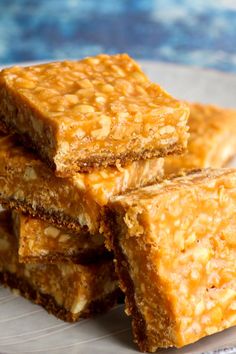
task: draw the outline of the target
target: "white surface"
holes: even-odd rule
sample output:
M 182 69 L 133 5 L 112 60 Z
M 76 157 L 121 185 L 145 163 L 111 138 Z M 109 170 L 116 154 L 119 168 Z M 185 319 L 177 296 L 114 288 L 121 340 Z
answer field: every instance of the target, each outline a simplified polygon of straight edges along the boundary
M 50 354 L 78 354 L 82 353 L 91 354 L 104 354 L 117 353 L 121 354 L 138 353 L 137 348 L 132 342 L 129 318 L 124 314 L 122 305 L 118 306 L 105 315 L 95 319 L 83 320 L 75 324 L 67 324 L 49 315 L 41 308 L 17 296 L 11 294 L 8 290 L 0 288 L 0 354 L 31 353 Z M 212 103 L 230 107 L 236 107 L 236 76 L 209 71 L 150 62 L 146 62 L 142 65 L 152 80 L 159 83 L 174 95 L 188 100 Z M 214 351 L 230 354 L 236 353 L 236 327 L 204 339 L 193 345 L 182 349 L 160 350 L 158 354 L 193 354 Z M 221 348 L 229 348 L 222 351 L 217 350 Z M 236 165 L 236 161 L 232 165 Z

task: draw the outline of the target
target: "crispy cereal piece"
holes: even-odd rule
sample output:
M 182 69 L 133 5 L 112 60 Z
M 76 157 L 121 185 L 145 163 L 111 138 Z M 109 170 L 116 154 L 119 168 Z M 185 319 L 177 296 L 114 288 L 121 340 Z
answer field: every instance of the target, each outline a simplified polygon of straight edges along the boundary
M 17 143 L 14 137 L 10 136 L 0 138 L 0 202 L 8 208 L 12 208 L 46 220 L 57 227 L 66 228 L 74 230 L 78 233 L 82 230 L 96 234 L 99 230 L 100 224 L 100 213 L 102 208 L 108 201 L 111 196 L 122 193 L 130 189 L 153 183 L 163 177 L 163 158 L 157 159 L 137 161 L 130 164 L 122 168 L 121 166 L 104 168 L 87 174 L 78 173 L 69 178 L 62 178 L 56 177 L 47 165 Z
M 126 296 L 126 312 L 132 315 L 134 338 L 142 351 L 154 352 L 158 347 L 180 347 L 194 342 L 205 336 L 221 331 L 226 328 L 236 325 L 236 191 L 236 169 L 207 169 L 132 192 L 125 195 L 112 198 L 107 216 L 112 232 L 110 239 L 110 246 L 114 250 L 120 284 Z
M 165 170 L 167 175 L 178 172 L 181 168 L 198 168 L 213 167 L 218 168 L 224 166 L 236 153 L 236 110 L 225 109 L 210 105 L 196 104 L 190 104 L 189 130 L 190 136 L 188 143 L 188 152 L 180 156 L 168 156 L 165 160 Z
M 11 221 L 9 217 L 1 213 L 0 220 L 0 280 L 3 285 L 20 291 L 21 295 L 38 304 L 42 305 L 48 312 L 65 321 L 72 322 L 79 320 L 82 317 L 89 317 L 93 315 L 107 310 L 117 302 L 119 294 L 118 283 L 114 273 L 112 261 L 104 261 L 94 265 L 86 266 L 64 263 L 50 265 L 40 264 L 19 264 L 18 259 L 17 240 L 13 235 L 10 225 Z
M 172 153 L 180 153 L 186 148 L 188 135 L 186 125 L 189 113 L 189 109 L 186 104 L 173 98 L 157 85 L 150 82 L 135 61 L 125 54 L 111 55 L 100 55 L 79 61 L 70 61 L 50 63 L 28 67 L 14 67 L 3 70 L 0 74 L 0 117 L 11 133 L 17 133 L 23 143 L 32 148 L 55 170 L 57 174 L 64 177 L 72 174 L 119 163 L 123 165 L 131 161 L 156 157 L 162 157 Z
M 27 263 L 55 263 L 68 262 L 78 264 L 90 264 L 98 261 L 101 259 L 112 258 L 111 254 L 105 248 L 103 235 L 99 234 L 95 236 L 85 232 L 78 235 L 64 229 L 57 228 L 49 223 L 39 219 L 30 217 L 18 212 L 14 211 L 12 213 L 13 231 L 18 240 L 19 245 L 18 252 L 20 262 Z

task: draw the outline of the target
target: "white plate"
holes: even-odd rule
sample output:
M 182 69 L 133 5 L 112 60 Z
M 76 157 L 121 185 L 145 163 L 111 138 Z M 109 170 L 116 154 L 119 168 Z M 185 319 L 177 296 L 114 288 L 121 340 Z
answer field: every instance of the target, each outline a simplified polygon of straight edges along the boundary
M 136 347 L 132 342 L 132 337 L 129 318 L 124 314 L 122 305 L 115 308 L 105 315 L 95 319 L 83 320 L 75 324 L 67 324 L 47 314 L 42 308 L 27 301 L 20 297 L 11 294 L 8 290 L 0 288 L 0 354 L 27 353 L 54 354 L 78 354 L 82 353 L 91 354 L 97 353 L 106 354 L 114 353 L 125 354 L 138 352 Z M 236 107 L 236 76 L 210 71 L 151 62 L 143 62 L 143 67 L 152 80 L 159 83 L 175 96 L 190 100 L 217 104 L 227 107 Z M 230 354 L 236 353 L 236 327 L 206 338 L 193 345 L 180 349 L 162 350 L 157 353 L 165 354 L 191 354 L 214 351 Z M 231 165 L 236 166 L 236 162 Z

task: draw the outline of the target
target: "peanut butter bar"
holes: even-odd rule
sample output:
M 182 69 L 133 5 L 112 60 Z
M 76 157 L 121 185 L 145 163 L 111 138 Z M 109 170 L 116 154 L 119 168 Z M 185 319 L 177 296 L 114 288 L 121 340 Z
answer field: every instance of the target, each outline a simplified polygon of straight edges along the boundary
M 194 342 L 205 336 L 221 331 L 236 324 L 236 186 L 236 169 L 206 169 L 152 186 L 140 189 L 123 196 L 114 197 L 109 204 L 107 216 L 112 232 L 110 239 L 110 247 L 114 250 L 120 284 L 126 296 L 126 312 L 132 315 L 134 338 L 142 351 L 154 352 L 158 347 L 180 347 Z
M 12 211 L 12 218 L 14 233 L 18 240 L 19 246 L 18 253 L 20 262 L 27 263 L 53 263 L 70 262 L 78 264 L 89 264 L 99 261 L 100 259 L 111 258 L 111 253 L 106 250 L 104 243 L 104 238 L 100 233 L 92 238 L 90 233 L 82 232 L 78 235 L 64 229 L 57 228 L 49 223 L 39 219 L 30 217 L 18 212 Z
M 183 168 L 198 168 L 213 167 L 218 168 L 224 166 L 236 153 L 236 141 L 235 137 L 236 133 L 236 110 L 224 109 L 212 105 L 194 104 L 190 104 L 189 130 L 190 136 L 188 143 L 188 152 L 180 156 L 168 156 L 165 160 L 165 170 L 167 174 L 179 172 L 178 171 Z
M 51 265 L 39 264 L 19 264 L 18 259 L 17 240 L 13 235 L 11 228 L 11 221 L 8 216 L 2 212 L 0 216 L 0 280 L 2 284 L 13 289 L 17 289 L 21 295 L 38 304 L 42 305 L 48 312 L 65 321 L 73 322 L 82 317 L 88 317 L 107 310 L 117 302 L 119 294 L 118 284 L 114 274 L 112 261 L 105 261 L 95 265 L 85 266 L 73 264 L 65 264 L 63 263 Z
M 82 230 L 87 232 L 98 233 L 100 225 L 100 213 L 103 206 L 106 205 L 110 197 L 141 186 L 153 183 L 163 177 L 163 158 L 158 159 L 142 160 L 131 163 L 124 167 L 118 165 L 115 167 L 108 167 L 88 174 L 84 173 L 78 173 L 69 178 L 62 178 L 56 177 L 49 167 L 30 152 L 19 145 L 14 136 L 0 137 L 0 203 L 4 204 L 6 208 L 12 208 L 36 217 L 43 219 L 56 226 L 76 231 L 77 233 Z
M 3 70 L 0 74 L 0 119 L 4 122 L 10 133 L 17 133 L 23 143 L 35 149 L 44 161 L 55 170 L 57 174 L 64 177 L 76 172 L 84 172 L 96 168 L 105 167 L 119 163 L 123 165 L 131 161 L 156 157 L 162 157 L 172 153 L 180 153 L 186 148 L 188 135 L 186 125 L 189 113 L 189 109 L 186 104 L 173 98 L 157 85 L 152 83 L 141 70 L 137 63 L 126 54 L 112 55 L 100 55 L 79 61 L 71 61 L 57 62 L 27 67 L 14 67 Z

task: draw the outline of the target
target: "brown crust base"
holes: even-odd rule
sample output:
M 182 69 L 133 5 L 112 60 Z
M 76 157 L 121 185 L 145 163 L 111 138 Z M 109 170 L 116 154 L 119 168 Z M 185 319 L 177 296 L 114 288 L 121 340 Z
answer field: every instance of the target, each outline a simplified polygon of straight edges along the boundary
M 110 228 L 113 232 L 109 234 L 108 247 L 114 251 L 115 259 L 115 267 L 118 277 L 121 289 L 125 294 L 126 312 L 132 316 L 132 325 L 134 338 L 134 342 L 138 344 L 140 351 L 145 352 L 150 351 L 146 330 L 146 324 L 144 319 L 136 304 L 135 297 L 134 284 L 130 276 L 129 269 L 129 263 L 126 256 L 123 253 L 118 241 L 118 236 L 116 233 L 116 224 L 114 221 L 114 216 L 112 212 L 108 209 L 106 216 L 107 220 L 106 221 Z
M 0 193 L 0 201 L 1 205 L 8 209 L 15 210 L 24 213 L 28 214 L 33 217 L 36 217 L 43 220 L 47 221 L 52 224 L 60 228 L 65 228 L 71 230 L 75 232 L 88 232 L 88 227 L 86 226 L 81 227 L 79 221 L 68 216 L 63 213 L 59 212 L 52 211 L 45 209 L 38 205 L 33 208 L 31 204 L 24 201 L 17 200 L 13 199 L 6 199 L 1 196 L 1 190 Z
M 150 150 L 150 149 L 143 150 L 139 152 L 129 151 L 125 153 L 121 154 L 102 156 L 94 156 L 89 159 L 85 161 L 82 160 L 75 162 L 75 164 L 72 163 L 72 169 L 69 173 L 68 176 L 71 175 L 71 171 L 78 172 L 86 172 L 84 173 L 90 172 L 95 169 L 104 168 L 110 166 L 115 166 L 118 162 L 122 167 L 129 163 L 135 161 L 157 158 L 165 157 L 169 155 L 178 155 L 183 154 L 185 150 L 182 145 L 177 144 L 173 144 L 165 148 L 159 149 L 155 150 L 155 149 Z M 67 171 L 56 171 L 56 175 L 60 177 L 67 177 L 67 176 Z
M 183 153 L 185 149 L 184 150 L 183 146 L 177 143 L 171 145 L 165 148 L 151 149 L 145 149 L 139 152 L 132 151 L 128 150 L 127 152 L 120 154 L 112 154 L 107 152 L 106 156 L 101 156 L 99 155 L 93 156 L 85 161 L 86 160 L 82 160 L 72 161 L 68 162 L 69 170 L 66 166 L 63 170 L 57 170 L 57 167 L 53 159 L 51 159 L 45 154 L 40 145 L 32 141 L 30 134 L 26 132 L 24 133 L 20 132 L 17 128 L 13 123 L 13 120 L 8 120 L 7 117 L 9 115 L 0 115 L 0 119 L 1 123 L 4 127 L 4 131 L 6 131 L 10 134 L 14 133 L 22 144 L 33 151 L 39 155 L 44 162 L 53 170 L 58 177 L 68 177 L 72 175 L 77 172 L 85 173 L 90 172 L 95 169 L 104 168 L 110 166 L 115 166 L 118 162 L 123 166 L 133 161 L 143 160 L 147 159 L 165 157 L 174 154 L 178 155 Z
M 116 289 L 111 293 L 107 295 L 103 298 L 92 301 L 84 311 L 78 314 L 73 314 L 64 308 L 58 305 L 53 297 L 49 295 L 43 294 L 34 289 L 26 280 L 21 278 L 17 278 L 15 275 L 8 272 L 0 272 L 0 281 L 5 287 L 9 287 L 11 289 L 17 289 L 23 297 L 28 299 L 36 304 L 40 305 L 46 309 L 48 313 L 52 314 L 58 318 L 64 321 L 69 322 L 75 322 L 82 318 L 87 318 L 107 311 L 111 308 L 118 303 L 122 296 L 119 288 Z
M 94 264 L 98 262 L 102 259 L 103 261 L 107 260 L 111 260 L 113 257 L 112 253 L 107 251 L 104 247 L 99 247 L 101 248 L 90 250 L 88 250 L 75 255 L 66 255 L 59 253 L 35 256 L 19 256 L 19 262 L 22 263 L 40 263 L 47 264 L 66 263 L 70 263 L 83 265 L 87 265 Z

